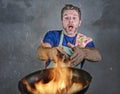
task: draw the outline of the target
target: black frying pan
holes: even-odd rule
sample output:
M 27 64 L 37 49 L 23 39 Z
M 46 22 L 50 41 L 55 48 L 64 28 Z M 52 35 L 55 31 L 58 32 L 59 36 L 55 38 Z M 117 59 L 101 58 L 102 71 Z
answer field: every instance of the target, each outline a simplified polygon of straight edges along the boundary
M 26 86 L 24 82 L 24 80 L 28 80 L 27 81 L 30 86 L 30 87 L 35 88 L 34 83 L 38 82 L 42 80 L 45 82 L 43 83 L 48 83 L 52 78 L 49 77 L 50 73 L 54 68 L 48 68 L 50 69 L 45 69 L 37 71 L 26 76 L 22 79 L 20 80 L 18 84 L 18 88 L 21 93 L 22 94 L 31 94 L 33 93 L 29 91 Z M 73 73 L 72 78 L 72 82 L 82 83 L 83 87 L 83 89 L 81 90 L 79 90 L 73 94 L 82 94 L 86 91 L 90 84 L 92 78 L 90 74 L 87 72 L 81 69 L 72 68 L 68 67 L 69 70 L 72 70 Z

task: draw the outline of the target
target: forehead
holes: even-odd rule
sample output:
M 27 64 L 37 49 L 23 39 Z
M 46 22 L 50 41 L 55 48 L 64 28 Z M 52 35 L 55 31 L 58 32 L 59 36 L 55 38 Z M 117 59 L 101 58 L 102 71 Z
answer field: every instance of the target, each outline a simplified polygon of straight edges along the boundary
M 75 16 L 79 16 L 78 12 L 75 10 L 66 10 L 63 12 L 63 16 L 69 16 L 70 15 Z

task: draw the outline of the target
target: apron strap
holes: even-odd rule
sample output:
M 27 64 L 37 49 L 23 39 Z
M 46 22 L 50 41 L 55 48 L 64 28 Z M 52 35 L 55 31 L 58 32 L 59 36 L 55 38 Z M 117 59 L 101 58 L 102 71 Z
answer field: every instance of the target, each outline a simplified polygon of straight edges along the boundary
M 62 45 L 64 37 L 63 31 L 62 30 L 61 35 L 59 45 L 60 46 L 62 47 Z
M 64 35 L 63 31 L 62 30 L 61 35 L 59 45 L 59 46 L 63 47 L 67 54 L 67 57 L 69 57 L 73 52 L 71 48 L 63 46 L 62 43 L 63 43 Z M 82 62 L 76 66 L 74 67 L 78 68 L 82 68 L 84 63 L 84 61 Z M 78 35 L 77 33 L 76 37 Z
M 71 48 L 67 47 L 62 45 L 64 37 L 64 35 L 63 31 L 61 31 L 60 42 L 59 41 L 59 46 L 63 47 L 63 48 L 67 54 L 67 57 L 69 57 L 73 52 Z M 51 61 L 48 61 L 46 64 L 46 68 L 54 67 L 55 64 Z M 80 65 L 82 64 L 78 64 L 76 67 L 77 68 L 81 68 L 82 66 L 84 64 Z

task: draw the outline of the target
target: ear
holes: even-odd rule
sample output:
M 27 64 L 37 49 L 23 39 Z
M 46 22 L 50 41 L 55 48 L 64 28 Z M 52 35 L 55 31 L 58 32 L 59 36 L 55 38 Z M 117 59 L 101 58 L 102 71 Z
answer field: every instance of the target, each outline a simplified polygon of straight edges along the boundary
M 63 20 L 61 20 L 61 24 L 63 25 Z
M 81 19 L 79 22 L 79 27 L 81 25 L 82 21 Z

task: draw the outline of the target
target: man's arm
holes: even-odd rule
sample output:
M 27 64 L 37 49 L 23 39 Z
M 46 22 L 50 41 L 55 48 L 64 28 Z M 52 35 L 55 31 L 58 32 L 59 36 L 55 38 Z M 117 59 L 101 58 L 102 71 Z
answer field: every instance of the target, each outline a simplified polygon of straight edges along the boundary
M 52 46 L 48 43 L 41 43 L 37 49 L 36 56 L 37 58 L 41 60 L 46 62 L 46 60 L 47 62 L 49 58 L 48 57 L 49 50 L 51 47 Z
M 52 46 L 48 43 L 40 43 L 42 44 L 38 47 L 36 55 L 38 59 L 42 60 L 43 61 L 48 61 L 49 60 L 57 62 L 57 60 L 59 59 L 59 55 L 60 56 L 66 55 L 66 53 L 63 48 L 59 46 L 57 47 L 50 47 Z
M 71 62 L 71 66 L 74 66 L 78 64 L 84 60 L 92 61 L 93 62 L 97 62 L 101 60 L 101 56 L 98 50 L 94 48 L 85 48 L 73 47 L 73 53 L 70 58 Z
M 68 46 L 72 48 L 73 49 L 73 53 L 70 58 L 71 62 L 71 66 L 77 65 L 78 64 L 84 60 L 92 61 L 93 62 L 97 62 L 101 60 L 101 55 L 99 51 L 97 49 L 93 48 L 84 48 L 76 47 L 73 45 L 69 43 L 68 42 Z
M 87 61 L 97 62 L 101 60 L 101 56 L 99 51 L 97 49 L 93 48 L 82 48 L 84 49 L 80 49 L 85 53 L 84 59 L 89 60 Z

